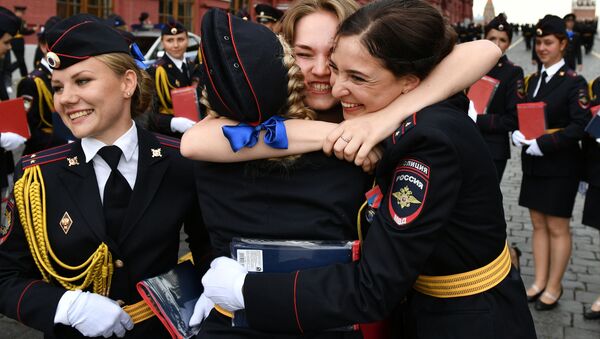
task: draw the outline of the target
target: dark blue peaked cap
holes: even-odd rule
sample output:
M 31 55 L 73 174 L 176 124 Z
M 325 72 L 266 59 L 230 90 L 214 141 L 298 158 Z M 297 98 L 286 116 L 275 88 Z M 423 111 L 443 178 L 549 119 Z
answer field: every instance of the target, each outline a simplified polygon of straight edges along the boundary
M 222 115 L 238 121 L 254 125 L 261 123 L 275 115 L 281 114 L 286 105 L 288 96 L 287 89 L 288 80 L 287 71 L 283 64 L 283 48 L 276 35 L 265 26 L 248 21 L 216 9 L 212 9 L 207 12 L 203 18 L 202 25 L 202 38 L 201 45 L 205 68 L 202 83 L 206 85 L 209 101 L 213 110 Z

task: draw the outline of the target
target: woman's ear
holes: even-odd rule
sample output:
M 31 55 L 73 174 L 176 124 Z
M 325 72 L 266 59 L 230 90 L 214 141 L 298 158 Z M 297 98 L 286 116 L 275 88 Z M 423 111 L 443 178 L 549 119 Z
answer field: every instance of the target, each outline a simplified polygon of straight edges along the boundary
M 135 72 L 133 70 L 129 69 L 130 70 L 127 70 L 123 76 L 122 81 L 122 87 L 125 98 L 129 98 L 132 96 L 136 89 L 137 85 L 137 76 Z
M 399 80 L 401 82 L 401 86 L 403 86 L 402 93 L 403 94 L 411 91 L 415 88 L 420 84 L 420 80 L 417 76 L 409 74 L 409 75 L 402 76 Z

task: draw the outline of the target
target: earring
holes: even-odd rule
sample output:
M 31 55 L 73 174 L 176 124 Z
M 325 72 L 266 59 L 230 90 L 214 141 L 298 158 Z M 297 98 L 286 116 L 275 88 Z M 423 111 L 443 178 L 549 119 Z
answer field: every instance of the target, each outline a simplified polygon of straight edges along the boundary
M 126 92 L 126 96 L 129 97 L 131 96 L 131 93 L 130 92 Z

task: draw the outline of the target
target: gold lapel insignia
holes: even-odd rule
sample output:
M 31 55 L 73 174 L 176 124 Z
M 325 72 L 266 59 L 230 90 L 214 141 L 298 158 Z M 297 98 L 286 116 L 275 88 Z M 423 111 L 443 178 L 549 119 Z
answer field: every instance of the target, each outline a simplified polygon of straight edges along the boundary
M 161 157 L 162 157 L 162 149 L 160 148 L 156 148 L 158 149 L 151 149 L 152 154 L 152 158 Z
M 73 221 L 68 213 L 69 212 L 65 212 L 62 217 L 59 223 L 60 227 L 66 235 L 69 231 L 73 223 Z
M 172 64 L 168 64 L 168 68 L 172 68 L 174 66 Z
M 559 74 L 561 77 L 565 75 L 565 72 L 563 71 L 562 70 Z
M 67 158 L 68 164 L 69 167 L 74 166 L 75 166 L 79 165 L 78 158 L 76 155 L 75 157 L 69 158 Z
M 176 87 L 179 87 L 180 86 L 180 82 L 181 81 L 177 80 L 175 82 Z

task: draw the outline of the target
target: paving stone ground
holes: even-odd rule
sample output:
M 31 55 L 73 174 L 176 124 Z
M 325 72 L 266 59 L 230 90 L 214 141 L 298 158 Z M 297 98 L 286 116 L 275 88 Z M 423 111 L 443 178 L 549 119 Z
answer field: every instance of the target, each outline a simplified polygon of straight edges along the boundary
M 585 320 L 582 315 L 584 310 L 600 295 L 600 237 L 598 231 L 580 224 L 583 204 L 583 198 L 578 194 L 571 223 L 573 241 L 573 249 L 571 259 L 563 280 L 564 293 L 557 308 L 546 312 L 539 312 L 531 308 L 539 339 L 600 339 L 600 320 L 593 321 Z M 519 247 L 523 253 L 521 259 L 521 271 L 524 282 L 527 286 L 533 282 L 533 264 L 531 248 L 532 227 L 527 209 L 518 206 L 518 197 L 521 180 L 520 158 L 516 148 L 512 148 L 512 158 L 509 162 L 501 184 L 509 241 Z M 38 332 L 0 315 L 0 339 L 41 339 L 42 335 Z M 535 67 L 530 62 L 530 51 L 526 51 L 524 44 L 517 34 L 513 46 L 507 54 L 512 61 L 523 67 L 526 74 L 535 71 Z M 600 75 L 600 55 L 595 51 L 600 51 L 600 41 L 597 39 L 594 53 L 584 56 L 584 68 L 582 73 L 586 79 L 590 80 Z

